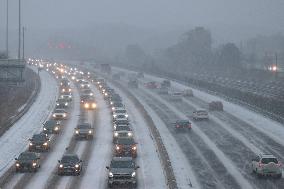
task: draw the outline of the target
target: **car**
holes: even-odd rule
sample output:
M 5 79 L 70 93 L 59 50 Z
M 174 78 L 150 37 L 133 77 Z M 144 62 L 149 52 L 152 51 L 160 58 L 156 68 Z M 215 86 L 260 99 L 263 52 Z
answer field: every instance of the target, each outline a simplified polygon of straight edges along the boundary
M 202 109 L 198 110 L 197 110 L 193 112 L 193 120 L 197 121 L 198 120 L 208 120 L 209 118 L 208 112 L 206 110 Z
M 105 84 L 105 79 L 99 78 L 97 79 L 96 80 L 96 84 L 98 85 Z
M 138 80 L 136 79 L 131 79 L 133 80 L 129 80 L 128 83 L 128 87 L 131 88 L 138 88 Z
M 67 115 L 68 115 L 66 111 L 63 109 L 55 109 L 52 115 L 54 119 L 59 120 L 67 119 Z
M 106 166 L 106 169 L 108 169 L 108 186 L 111 187 L 114 185 L 126 184 L 127 185 L 129 184 L 133 186 L 131 187 L 137 187 L 137 174 L 136 170 L 140 167 L 139 166 L 138 167 L 132 157 L 113 157 L 111 161 L 110 166 Z
M 58 134 L 60 130 L 61 126 L 61 122 L 59 121 L 53 120 L 50 120 L 46 121 L 43 125 L 43 133 L 46 134 Z
M 40 167 L 39 157 L 36 153 L 32 152 L 23 152 L 17 157 L 19 158 L 15 158 L 16 162 L 15 163 L 15 168 L 16 172 L 21 172 L 26 171 L 33 172 L 37 172 Z
M 269 154 L 259 154 L 259 155 L 252 159 L 252 172 L 254 173 L 260 178 L 264 176 L 274 176 L 277 178 L 282 178 L 282 166 L 278 159 L 273 155 Z
M 70 86 L 70 83 L 68 79 L 65 78 L 60 81 L 60 86 L 62 86 L 66 87 Z
M 116 102 L 122 102 L 122 97 L 121 99 L 120 95 L 115 93 L 116 94 L 112 94 L 110 97 L 110 102 L 109 100 L 110 105 L 111 105 Z
M 213 101 L 209 103 L 209 110 L 212 111 L 223 111 L 223 103 L 220 101 Z
M 183 131 L 190 130 L 192 127 L 192 125 L 190 121 L 188 120 L 177 120 L 174 124 L 174 126 L 177 132 L 178 131 Z
M 65 109 L 69 107 L 69 102 L 64 99 L 60 98 L 56 101 L 56 108 L 59 109 Z
M 127 119 L 128 121 L 128 114 L 114 114 L 113 117 L 113 122 L 117 121 L 115 120 L 123 119 Z
M 152 82 L 148 82 L 144 84 L 145 87 L 149 89 L 157 89 L 158 88 L 158 84 L 154 81 L 150 81 Z
M 116 137 L 114 141 L 114 155 L 117 156 L 124 156 L 136 158 L 137 156 L 137 143 L 135 142 L 133 137 Z
M 60 98 L 65 100 L 69 102 L 72 101 L 72 93 L 70 92 L 63 92 L 62 94 L 61 92 Z
M 67 92 L 71 92 L 72 91 L 71 87 L 67 86 L 61 86 L 60 89 L 61 94 L 62 93 Z
M 126 117 L 128 117 L 127 110 L 123 107 L 119 108 L 116 108 L 113 112 L 112 110 L 113 117 L 117 117 L 115 116 L 121 114 L 126 115 Z
M 57 170 L 58 175 L 77 175 L 77 176 L 81 174 L 82 168 L 82 162 L 76 154 L 64 154 L 61 160 L 58 160 L 58 166 Z
M 30 143 L 29 141 L 29 151 L 49 151 L 50 147 L 50 143 L 49 145 L 50 140 L 47 135 L 48 134 L 41 133 L 39 134 L 34 134 L 30 140 L 29 138 Z
M 108 88 L 110 89 L 106 89 L 105 93 L 102 95 L 104 95 L 104 99 L 107 100 L 109 100 L 112 95 L 113 97 L 114 92 L 115 93 L 114 89 Z
M 121 102 L 112 102 L 111 106 L 111 110 L 114 111 L 119 108 L 124 108 L 124 104 Z
M 171 84 L 170 80 L 163 80 L 161 84 L 161 87 L 167 87 L 167 88 L 171 87 Z
M 114 142 L 116 138 L 121 137 L 133 137 L 133 133 L 130 127 L 128 126 L 118 126 L 114 129 L 113 140 Z
M 190 89 L 184 89 L 186 90 L 182 90 L 184 91 L 182 92 L 184 97 L 193 97 L 194 95 L 193 96 L 193 91 Z
M 96 102 L 94 98 L 95 97 L 89 96 L 88 98 L 84 99 L 83 103 L 82 104 L 83 108 L 89 110 L 94 110 L 97 106 Z
M 91 86 L 90 85 L 87 81 L 83 80 L 80 84 L 79 88 L 80 86 L 80 89 L 87 89 Z
M 80 125 L 79 123 L 75 129 L 75 138 L 77 139 L 82 138 L 89 139 L 93 139 L 94 133 L 94 128 L 90 125 L 92 124 L 86 123 L 81 123 Z
M 83 104 L 84 104 L 85 100 L 88 100 L 90 97 L 91 96 L 87 94 L 84 94 L 80 95 L 80 103 Z
M 116 119 L 113 123 L 114 129 L 116 128 L 114 127 L 121 126 L 129 126 L 130 124 L 128 118 L 119 118 L 121 119 Z
M 81 92 L 85 95 L 94 96 L 94 94 L 92 90 L 90 89 L 85 89 Z

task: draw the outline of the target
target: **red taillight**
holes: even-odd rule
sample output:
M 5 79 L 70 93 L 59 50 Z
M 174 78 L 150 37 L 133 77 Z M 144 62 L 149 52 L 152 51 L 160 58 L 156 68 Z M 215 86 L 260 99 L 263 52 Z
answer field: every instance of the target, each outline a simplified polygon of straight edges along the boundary
M 188 128 L 191 128 L 191 125 L 188 125 Z
M 261 163 L 258 163 L 258 164 L 259 167 L 263 167 L 265 165 Z
M 279 168 L 280 167 L 283 165 L 279 162 L 280 163 L 276 164 Z
M 181 126 L 177 125 L 175 126 L 178 128 Z

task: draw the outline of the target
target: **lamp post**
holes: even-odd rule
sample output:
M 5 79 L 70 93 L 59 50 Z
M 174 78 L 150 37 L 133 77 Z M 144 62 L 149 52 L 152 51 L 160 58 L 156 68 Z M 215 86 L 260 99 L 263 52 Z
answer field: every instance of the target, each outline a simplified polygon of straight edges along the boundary
M 24 61 L 25 55 L 25 32 L 26 28 L 24 26 L 22 29 L 22 35 L 23 33 L 22 39 L 23 37 L 22 51 L 23 51 L 22 54 L 22 58 Z
M 19 29 L 18 33 L 19 37 L 18 35 L 19 38 L 18 41 L 19 39 L 18 44 L 18 59 L 22 58 L 20 57 L 21 55 L 21 0 L 19 0 L 19 26 L 18 31 Z
M 6 2 L 6 9 L 7 7 L 6 11 L 6 15 L 7 13 L 6 18 L 6 54 L 8 60 L 9 54 L 9 37 L 8 39 L 9 35 L 8 31 L 9 23 L 9 4 L 8 0 Z

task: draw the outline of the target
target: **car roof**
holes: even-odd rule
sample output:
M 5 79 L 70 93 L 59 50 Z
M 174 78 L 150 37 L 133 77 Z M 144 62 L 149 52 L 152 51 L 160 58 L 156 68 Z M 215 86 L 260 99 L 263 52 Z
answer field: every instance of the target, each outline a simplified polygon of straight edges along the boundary
M 276 158 L 274 155 L 270 154 L 260 154 L 260 157 L 263 158 Z

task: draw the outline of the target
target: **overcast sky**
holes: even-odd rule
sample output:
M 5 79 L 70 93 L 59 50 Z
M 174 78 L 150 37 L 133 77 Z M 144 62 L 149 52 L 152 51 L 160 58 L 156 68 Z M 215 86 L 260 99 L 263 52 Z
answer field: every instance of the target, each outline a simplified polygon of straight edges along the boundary
M 209 28 L 217 37 L 229 40 L 239 34 L 239 38 L 248 35 L 267 34 L 284 31 L 284 0 L 21 0 L 23 5 L 23 24 L 30 30 L 41 29 L 78 28 L 87 27 L 103 23 L 121 23 L 142 28 L 148 28 L 162 31 L 164 29 L 168 30 L 183 27 L 204 26 Z M 10 4 L 10 28 L 16 31 L 18 14 L 17 13 L 17 6 L 18 0 L 9 0 Z M 1 0 L 0 3 L 0 40 L 4 38 L 5 34 L 3 27 L 5 24 L 5 12 L 6 0 Z

